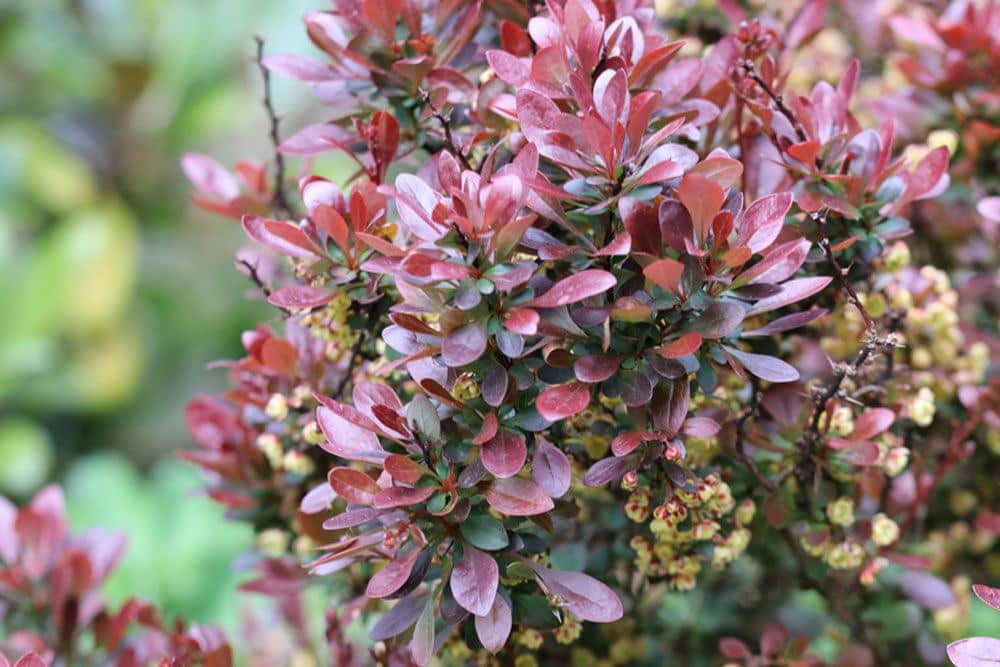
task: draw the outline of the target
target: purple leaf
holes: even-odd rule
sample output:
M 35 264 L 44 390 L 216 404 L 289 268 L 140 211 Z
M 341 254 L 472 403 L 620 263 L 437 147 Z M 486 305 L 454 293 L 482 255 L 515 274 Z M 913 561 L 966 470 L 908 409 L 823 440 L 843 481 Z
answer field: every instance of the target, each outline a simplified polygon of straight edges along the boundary
M 929 573 L 917 570 L 909 570 L 901 576 L 900 583 L 902 592 L 914 601 L 928 609 L 935 610 L 950 606 L 955 603 L 955 596 L 948 584 L 939 578 Z
M 541 308 L 553 308 L 578 302 L 589 297 L 603 293 L 617 284 L 617 280 L 613 274 L 599 269 L 588 269 L 570 276 L 558 282 L 542 295 L 528 302 L 518 305 L 522 307 Z
M 512 627 L 512 615 L 510 605 L 502 595 L 496 595 L 492 606 L 487 614 L 475 617 L 474 621 L 477 635 L 484 648 L 494 655 L 503 648 L 510 634 Z
M 529 561 L 523 561 L 536 573 L 550 593 L 562 598 L 564 606 L 572 613 L 581 619 L 598 623 L 614 622 L 623 616 L 622 602 L 613 590 L 596 579 L 581 572 L 564 572 L 547 569 Z
M 367 597 L 375 599 L 388 597 L 400 589 L 409 577 L 415 562 L 420 553 L 420 549 L 416 548 L 400 559 L 392 560 L 372 576 L 368 583 L 366 590 Z
M 614 375 L 620 366 L 620 358 L 616 355 L 590 355 L 579 358 L 574 364 L 574 371 L 577 379 L 582 382 L 591 383 L 598 383 L 608 379 Z
M 522 469 L 527 457 L 527 449 L 524 437 L 519 434 L 502 429 L 497 435 L 482 446 L 480 457 L 484 467 L 492 474 L 499 478 L 513 477 Z
M 803 326 L 828 313 L 826 309 L 814 309 L 797 313 L 793 313 L 779 318 L 757 329 L 749 331 L 742 332 L 741 337 L 744 338 L 772 335 Z
M 727 346 L 723 348 L 734 358 L 738 361 L 751 373 L 757 377 L 772 382 L 792 382 L 798 380 L 800 376 L 795 368 L 778 358 L 766 355 L 744 352 L 735 348 Z
M 304 259 L 317 259 L 318 256 L 312 243 L 301 229 L 290 223 L 253 216 L 244 215 L 241 222 L 243 229 L 252 240 L 278 253 Z
M 322 405 L 317 408 L 316 415 L 317 422 L 327 441 L 319 444 L 324 450 L 348 460 L 378 463 L 384 459 L 385 453 L 375 433 L 360 427 L 342 416 L 326 405 Z
M 887 408 L 869 408 L 854 421 L 854 428 L 850 435 L 850 439 L 857 441 L 860 440 L 868 440 L 882 433 L 891 427 L 896 417 L 895 411 Z
M 437 490 L 433 487 L 420 487 L 416 488 L 404 487 L 389 487 L 379 491 L 373 498 L 373 505 L 379 509 L 387 509 L 406 506 L 412 506 L 426 501 Z
M 995 667 L 1000 664 L 1000 639 L 984 637 L 970 637 L 950 643 L 947 647 L 947 655 L 957 667 Z
M 802 300 L 817 293 L 826 287 L 832 281 L 830 277 L 820 276 L 795 279 L 782 284 L 782 291 L 778 294 L 761 300 L 754 304 L 748 312 L 747 316 L 768 312 Z
M 452 331 L 446 335 L 442 343 L 442 357 L 446 365 L 450 367 L 460 367 L 473 363 L 485 352 L 488 341 L 485 328 L 479 323 L 471 323 Z
M 317 514 L 328 509 L 336 497 L 335 493 L 328 483 L 321 483 L 307 492 L 300 502 L 300 511 L 306 514 Z
M 463 558 L 453 567 L 450 582 L 451 591 L 457 603 L 464 609 L 477 616 L 484 616 L 490 612 L 496 596 L 499 583 L 499 568 L 496 559 L 467 543 L 463 543 Z
M 764 249 L 770 246 L 777 237 L 784 223 L 784 217 L 792 204 L 792 195 L 789 191 L 766 196 L 756 201 L 744 212 L 737 241 L 737 245 L 749 247 L 753 253 L 759 253 Z
M 433 598 L 429 598 L 416 622 L 409 646 L 413 660 L 419 667 L 423 667 L 429 664 L 433 656 L 434 648 L 434 628 L 435 622 Z
M 730 301 L 717 301 L 710 304 L 689 326 L 690 331 L 700 334 L 703 338 L 714 339 L 722 338 L 730 334 L 743 322 L 747 309 L 743 304 Z
M 385 512 L 381 510 L 369 507 L 359 508 L 345 511 L 325 521 L 322 526 L 324 530 L 334 531 L 352 527 L 371 521 Z
M 629 458 L 610 457 L 598 461 L 589 468 L 583 479 L 583 483 L 587 486 L 598 487 L 619 479 L 628 471 L 635 469 L 636 463 Z
M 696 437 L 711 437 L 716 435 L 720 431 L 720 426 L 715 420 L 705 417 L 691 417 L 686 420 L 683 426 L 682 430 L 685 434 Z
M 536 436 L 535 441 L 535 451 L 532 461 L 532 478 L 550 497 L 555 498 L 561 497 L 568 491 L 571 481 L 571 468 L 569 460 L 564 453 L 541 436 Z
M 380 618 L 369 634 L 369 640 L 374 641 L 384 641 L 392 638 L 402 633 L 412 626 L 425 608 L 428 597 L 424 596 L 410 596 L 402 599 Z

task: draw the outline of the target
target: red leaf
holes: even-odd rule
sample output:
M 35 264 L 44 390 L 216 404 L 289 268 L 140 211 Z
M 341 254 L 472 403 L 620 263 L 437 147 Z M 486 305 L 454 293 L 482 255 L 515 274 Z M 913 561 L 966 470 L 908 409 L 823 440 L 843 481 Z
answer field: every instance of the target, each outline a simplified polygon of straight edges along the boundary
M 784 224 L 784 218 L 792 203 L 792 195 L 789 191 L 764 197 L 756 201 L 744 212 L 740 224 L 740 229 L 737 244 L 749 247 L 753 253 L 759 253 L 771 245 L 777 237 Z
M 504 51 L 496 50 L 487 50 L 486 56 L 490 66 L 502 81 L 516 88 L 521 86 L 527 82 L 531 74 L 529 66 L 525 61 Z
M 371 577 L 366 589 L 367 597 L 375 599 L 388 597 L 400 589 L 407 580 L 420 553 L 420 548 L 413 550 L 402 558 L 391 561 Z
M 588 385 L 578 382 L 571 382 L 566 384 L 546 388 L 537 398 L 536 405 L 539 413 L 551 423 L 577 414 L 586 408 L 590 401 L 590 390 Z
M 389 454 L 385 459 L 383 464 L 386 471 L 395 481 L 405 484 L 414 484 L 418 482 L 424 474 L 429 474 L 427 468 L 414 461 L 408 457 L 400 454 Z
M 828 313 L 827 309 L 812 309 L 810 310 L 792 314 L 781 317 L 757 329 L 742 332 L 740 337 L 743 338 L 772 335 L 803 326 Z
M 294 285 L 279 289 L 270 294 L 267 299 L 272 305 L 290 310 L 307 310 L 327 304 L 334 295 L 326 289 L 312 287 L 304 285 Z
M 328 405 L 321 405 L 316 412 L 317 422 L 327 441 L 319 444 L 326 451 L 349 460 L 379 463 L 385 458 L 385 453 L 375 433 L 346 418 L 340 411 L 350 414 L 354 408 L 347 406 L 338 406 L 342 409 L 338 412 Z M 372 430 L 376 426 L 369 422 Z M 363 415 L 356 415 L 367 421 Z
M 582 382 L 591 383 L 599 383 L 613 376 L 617 371 L 620 365 L 620 358 L 615 355 L 588 355 L 575 361 L 574 366 L 574 371 L 576 378 Z
M 499 584 L 499 568 L 495 558 L 464 542 L 462 559 L 453 566 L 450 582 L 451 590 L 456 602 L 464 609 L 477 616 L 485 616 L 491 611 Z
M 854 428 L 850 435 L 851 440 L 869 440 L 880 434 L 890 428 L 896 417 L 895 413 L 891 410 L 887 408 L 870 408 L 863 413 L 854 421 Z
M 513 308 L 506 313 L 504 321 L 505 327 L 509 330 L 524 335 L 535 335 L 537 332 L 537 327 L 540 317 L 536 311 L 526 308 Z
M 618 457 L 610 457 L 595 462 L 588 470 L 583 479 L 584 485 L 593 487 L 600 486 L 619 479 L 628 471 L 635 469 L 637 464 L 629 459 Z
M 714 301 L 690 324 L 691 330 L 705 338 L 714 339 L 722 338 L 733 332 L 743 321 L 747 309 L 743 304 L 732 301 Z
M 267 367 L 276 372 L 286 375 L 294 375 L 297 356 L 296 348 L 286 340 L 278 338 L 269 338 L 261 345 L 260 354 L 261 360 Z
M 243 229 L 252 240 L 278 253 L 304 259 L 316 259 L 318 256 L 312 243 L 301 229 L 290 223 L 253 216 L 244 215 L 241 222 Z
M 646 266 L 643 271 L 644 275 L 654 283 L 666 291 L 676 296 L 680 296 L 680 291 L 679 286 L 684 269 L 684 265 L 680 262 L 672 259 L 660 259 Z
M 725 191 L 715 181 L 698 174 L 687 174 L 682 179 L 677 192 L 678 198 L 688 211 L 691 217 L 696 242 L 700 244 L 704 242 L 713 219 L 720 209 L 725 199 Z
M 838 457 L 841 460 L 853 465 L 863 467 L 872 465 L 880 458 L 880 451 L 878 447 L 875 443 L 868 441 L 862 441 L 847 449 L 841 451 Z
M 436 489 L 432 487 L 421 487 L 417 488 L 405 487 L 388 487 L 377 492 L 373 499 L 372 505 L 379 509 L 385 509 L 415 505 L 423 502 L 429 498 L 434 493 Z
M 606 271 L 598 269 L 588 269 L 572 275 L 558 282 L 542 295 L 526 303 L 520 304 L 521 307 L 545 308 L 553 308 L 578 302 L 592 296 L 600 294 L 615 286 L 617 281 L 614 275 Z
M 773 382 L 792 382 L 798 380 L 800 376 L 796 369 L 780 359 L 767 355 L 749 353 L 727 346 L 723 348 L 744 367 L 751 373 L 759 378 Z
M 611 450 L 616 457 L 622 457 L 634 451 L 642 442 L 642 433 L 634 431 L 620 434 L 613 439 L 611 445 Z
M 571 468 L 569 460 L 564 453 L 541 436 L 536 436 L 535 443 L 535 451 L 532 461 L 532 478 L 550 497 L 555 498 L 563 496 L 569 489 L 571 481 Z
M 476 616 L 474 622 L 478 638 L 485 649 L 494 655 L 504 647 L 512 629 L 512 615 L 510 606 L 504 597 L 498 594 L 495 598 L 492 606 L 487 614 L 480 616 Z
M 502 429 L 498 434 L 481 448 L 480 457 L 484 467 L 492 474 L 500 479 L 514 476 L 520 471 L 526 461 L 527 451 L 525 440 L 521 435 Z
M 473 444 L 482 445 L 492 439 L 497 433 L 499 424 L 495 412 L 488 412 L 483 418 L 483 424 L 480 432 L 473 440 Z
M 719 642 L 719 651 L 725 657 L 731 659 L 738 659 L 751 658 L 752 654 L 748 646 L 739 639 L 731 637 L 724 637 Z
M 374 480 L 363 472 L 347 467 L 333 467 L 328 474 L 328 480 L 337 495 L 354 504 L 367 506 L 373 504 L 376 495 L 380 491 Z
M 532 516 L 544 513 L 554 508 L 554 504 L 551 498 L 535 482 L 516 477 L 497 479 L 486 489 L 484 496 L 491 507 L 504 514 L 511 516 Z
M 660 355 L 668 359 L 674 359 L 692 354 L 700 348 L 702 341 L 701 335 L 695 333 L 686 333 L 676 340 L 654 350 Z

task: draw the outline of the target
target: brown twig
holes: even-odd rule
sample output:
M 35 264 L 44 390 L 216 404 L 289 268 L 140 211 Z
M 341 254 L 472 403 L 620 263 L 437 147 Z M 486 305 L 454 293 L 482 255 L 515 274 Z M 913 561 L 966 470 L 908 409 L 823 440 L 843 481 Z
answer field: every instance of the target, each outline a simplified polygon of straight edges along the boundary
M 423 102 L 426 104 L 432 115 L 440 124 L 443 130 L 448 149 L 453 155 L 459 159 L 465 169 L 472 171 L 472 166 L 464 152 L 456 142 L 452 132 L 450 119 L 444 116 L 439 109 L 435 107 L 427 92 L 423 91 L 421 93 Z
M 751 382 L 751 395 L 749 405 L 736 422 L 736 437 L 735 448 L 739 459 L 746 466 L 761 485 L 769 492 L 775 491 L 776 485 L 761 472 L 753 460 L 746 451 L 745 446 L 747 422 L 758 414 L 759 396 L 756 382 Z
M 251 280 L 260 290 L 266 298 L 270 297 L 273 291 L 263 280 L 260 276 L 258 271 L 258 267 L 245 259 L 238 259 L 237 264 L 244 266 L 247 270 L 248 276 Z M 284 307 L 276 306 L 285 316 L 291 316 L 293 313 Z
M 740 61 L 739 66 L 744 72 L 746 76 L 756 83 L 756 84 L 771 100 L 774 104 L 777 111 L 783 115 L 791 124 L 800 142 L 807 142 L 807 136 L 801 124 L 784 102 L 783 97 L 775 92 L 765 80 L 756 72 L 754 64 L 750 61 L 745 59 Z
M 284 191 L 285 173 L 284 155 L 279 150 L 280 143 L 279 126 L 280 120 L 275 111 L 271 93 L 270 72 L 263 64 L 264 39 L 255 34 L 256 53 L 255 60 L 263 82 L 263 95 L 262 102 L 269 120 L 269 134 L 273 149 L 275 167 L 271 205 L 276 217 L 290 217 L 291 210 Z

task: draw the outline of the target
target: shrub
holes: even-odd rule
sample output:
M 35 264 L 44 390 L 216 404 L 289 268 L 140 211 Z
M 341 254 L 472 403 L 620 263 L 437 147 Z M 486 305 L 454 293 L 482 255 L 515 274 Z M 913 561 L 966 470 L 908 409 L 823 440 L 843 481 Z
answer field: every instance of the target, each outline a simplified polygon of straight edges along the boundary
M 326 637 L 335 664 L 574 664 L 706 664 L 717 656 L 740 664 L 935 664 L 969 627 L 970 579 L 996 577 L 998 563 L 985 556 L 996 540 L 997 382 L 987 376 L 997 336 L 989 249 L 969 260 L 959 255 L 995 234 L 996 184 L 982 166 L 995 147 L 996 81 L 981 59 L 996 57 L 997 11 L 956 4 L 934 23 L 899 14 L 886 20 L 891 29 L 927 49 L 893 60 L 917 87 L 870 99 L 884 83 L 858 60 L 842 59 L 836 82 L 814 81 L 798 62 L 823 57 L 827 3 L 809 0 L 796 10 L 749 17 L 735 3 L 656 12 L 641 2 L 335 2 L 332 9 L 305 15 L 307 34 L 324 58 L 258 53 L 275 151 L 271 166 L 241 161 L 232 173 L 209 157 L 191 154 L 182 163 L 202 208 L 238 219 L 255 248 L 240 251 L 237 264 L 276 311 L 277 326 L 261 325 L 243 335 L 244 358 L 224 363 L 233 384 L 223 396 L 197 398 L 186 411 L 196 449 L 181 453 L 209 473 L 209 495 L 255 528 L 258 578 L 246 588 L 284 598 L 323 578 L 335 579 Z M 268 87 L 272 72 L 307 84 L 329 119 L 282 139 Z M 984 117 L 969 122 L 963 104 L 941 105 L 930 125 L 962 124 L 962 132 L 925 136 L 926 126 L 877 117 L 923 95 L 972 100 Z M 344 152 L 356 170 L 340 184 L 308 171 L 312 157 Z M 288 190 L 287 156 L 303 158 L 295 196 Z M 368 629 L 367 645 L 351 642 L 349 626 L 360 617 Z M 940 197 L 964 203 L 957 216 L 930 202 Z M 870 32 L 840 22 L 849 39 Z

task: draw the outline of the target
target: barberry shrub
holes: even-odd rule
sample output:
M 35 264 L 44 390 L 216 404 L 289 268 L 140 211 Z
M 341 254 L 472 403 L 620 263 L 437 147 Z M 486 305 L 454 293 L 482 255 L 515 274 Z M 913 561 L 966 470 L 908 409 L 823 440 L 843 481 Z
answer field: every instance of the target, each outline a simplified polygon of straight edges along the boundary
M 211 494 L 258 528 L 260 552 L 319 576 L 350 572 L 338 624 L 372 611 L 369 654 L 376 662 L 455 663 L 499 653 L 520 664 L 586 656 L 625 665 L 658 656 L 649 613 L 666 592 L 725 585 L 725 571 L 749 549 L 785 584 L 759 595 L 777 609 L 794 589 L 815 589 L 843 632 L 826 657 L 842 665 L 941 660 L 964 589 L 945 583 L 921 538 L 938 484 L 997 424 L 997 387 L 984 385 L 990 353 L 987 331 L 968 347 L 949 273 L 932 265 L 911 269 L 912 210 L 949 189 L 949 145 L 901 144 L 892 118 L 866 128 L 854 111 L 862 64 L 847 60 L 837 82 L 816 81 L 808 93 L 787 88 L 798 58 L 824 24 L 827 4 L 809 0 L 793 13 L 748 18 L 735 4 L 722 6 L 735 30 L 709 39 L 671 39 L 651 7 L 640 2 L 438 3 L 367 0 L 305 15 L 306 30 L 322 59 L 283 54 L 257 55 L 266 83 L 271 72 L 306 83 L 331 120 L 300 129 L 278 144 L 273 174 L 238 164 L 236 177 L 208 157 L 189 155 L 183 163 L 203 206 L 238 219 L 255 246 L 238 263 L 280 314 L 282 328 L 259 327 L 243 337 L 247 357 L 231 364 L 233 391 L 190 404 L 188 421 L 201 449 L 183 454 L 215 474 Z M 737 633 L 761 632 L 759 656 L 735 636 L 718 644 L 724 657 L 749 664 L 817 663 L 822 659 L 786 627 L 748 622 Z M 346 154 L 357 170 L 341 184 L 308 172 L 309 157 L 334 151 Z M 900 65 L 917 82 L 930 85 L 926 70 L 965 90 L 984 78 L 954 79 L 934 65 L 937 52 Z M 296 201 L 286 191 L 285 156 L 304 157 Z M 923 43 L 940 39 L 898 15 L 889 26 Z M 996 535 L 995 513 L 977 519 L 977 552 Z M 581 633 L 584 622 L 616 624 L 610 633 Z M 279 122 L 265 96 L 275 138 Z
M 236 263 L 275 310 L 273 320 L 243 334 L 244 358 L 226 362 L 231 390 L 191 401 L 185 417 L 198 448 L 180 454 L 208 472 L 210 495 L 257 531 L 248 590 L 277 597 L 288 618 L 302 618 L 301 592 L 332 581 L 323 658 L 335 664 L 654 664 L 837 665 L 940 664 L 949 655 L 960 666 L 997 658 L 995 640 L 968 638 L 972 583 L 1000 575 L 988 553 L 1000 528 L 995 506 L 1000 392 L 988 369 L 996 351 L 995 248 L 999 186 L 987 160 L 997 152 L 997 4 L 956 2 L 939 16 L 914 10 L 866 20 L 856 2 L 835 10 L 819 0 L 748 13 L 736 4 L 653 7 L 638 0 L 523 3 L 512 0 L 336 0 L 303 18 L 317 58 L 257 51 L 275 154 L 270 164 L 243 160 L 231 171 L 202 154 L 184 157 L 198 206 L 239 221 L 254 246 L 240 251 Z M 268 88 L 272 73 L 306 83 L 327 120 L 283 137 Z M 872 63 L 840 56 L 816 72 L 808 66 L 830 49 L 830 19 L 840 40 L 883 55 L 910 83 L 892 90 Z M 313 157 L 332 152 L 346 154 L 355 172 L 338 183 L 309 172 Z M 684 627 L 670 627 L 677 605 L 693 608 Z M 368 636 L 361 644 L 350 628 L 360 622 Z M 993 588 L 975 594 L 995 607 Z

